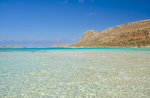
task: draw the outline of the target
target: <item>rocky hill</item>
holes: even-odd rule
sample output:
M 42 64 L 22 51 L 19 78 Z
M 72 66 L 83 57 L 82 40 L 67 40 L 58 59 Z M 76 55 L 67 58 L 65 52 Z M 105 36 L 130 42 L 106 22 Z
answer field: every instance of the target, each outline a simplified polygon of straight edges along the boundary
M 150 18 L 149 20 L 145 20 L 133 22 L 129 23 L 114 27 L 110 28 L 107 29 L 101 32 L 93 31 L 95 30 L 90 30 L 84 33 L 83 37 L 78 41 L 74 44 L 70 45 L 72 47 L 149 47 L 150 45 Z

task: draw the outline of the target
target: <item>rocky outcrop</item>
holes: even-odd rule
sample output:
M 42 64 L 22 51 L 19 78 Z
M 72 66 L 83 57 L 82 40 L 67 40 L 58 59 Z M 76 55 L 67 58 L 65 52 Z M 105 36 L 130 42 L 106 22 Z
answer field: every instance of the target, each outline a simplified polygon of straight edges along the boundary
M 83 37 L 78 41 L 74 44 L 71 45 L 71 47 L 138 47 L 142 46 L 145 47 L 150 46 L 150 20 L 144 20 L 140 21 L 134 22 L 129 23 L 114 27 L 107 29 L 99 33 L 99 32 L 92 30 L 90 30 L 84 33 Z
M 77 41 L 77 43 L 72 46 L 86 46 L 90 44 L 92 42 L 96 42 L 97 41 L 100 34 L 100 33 L 94 30 L 90 30 L 86 32 L 85 32 L 81 40 Z

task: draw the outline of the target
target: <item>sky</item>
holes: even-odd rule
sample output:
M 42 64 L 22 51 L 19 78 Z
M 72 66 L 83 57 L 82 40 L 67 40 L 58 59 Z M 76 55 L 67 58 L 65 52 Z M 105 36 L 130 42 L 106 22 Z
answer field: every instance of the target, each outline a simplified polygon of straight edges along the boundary
M 148 19 L 150 19 L 150 0 L 0 0 L 0 45 L 17 45 L 32 46 L 47 47 L 54 44 L 68 44 L 73 43 L 80 39 L 85 31 L 93 29 L 100 32 L 108 28 L 116 26 L 130 22 Z

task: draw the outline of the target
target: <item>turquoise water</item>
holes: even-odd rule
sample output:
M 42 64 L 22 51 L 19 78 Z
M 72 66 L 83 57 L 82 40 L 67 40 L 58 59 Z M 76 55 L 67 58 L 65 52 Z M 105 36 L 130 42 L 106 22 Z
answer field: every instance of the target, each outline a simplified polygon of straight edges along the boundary
M 32 48 L 27 48 L 25 49 L 0 49 L 0 97 L 5 98 L 50 98 L 150 98 L 150 48 L 77 48 L 75 51 L 71 48 L 38 48 L 40 49 Z

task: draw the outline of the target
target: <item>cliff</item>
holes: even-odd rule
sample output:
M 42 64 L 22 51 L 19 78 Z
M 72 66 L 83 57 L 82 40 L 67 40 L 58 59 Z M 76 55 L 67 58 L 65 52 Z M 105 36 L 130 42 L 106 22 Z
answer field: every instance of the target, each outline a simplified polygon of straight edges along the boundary
M 74 44 L 70 45 L 70 47 L 149 47 L 150 45 L 150 18 L 149 20 L 145 20 L 133 22 L 129 23 L 114 27 L 110 28 L 107 29 L 101 32 L 93 31 L 95 30 L 90 30 L 84 33 L 83 37 L 78 41 Z

